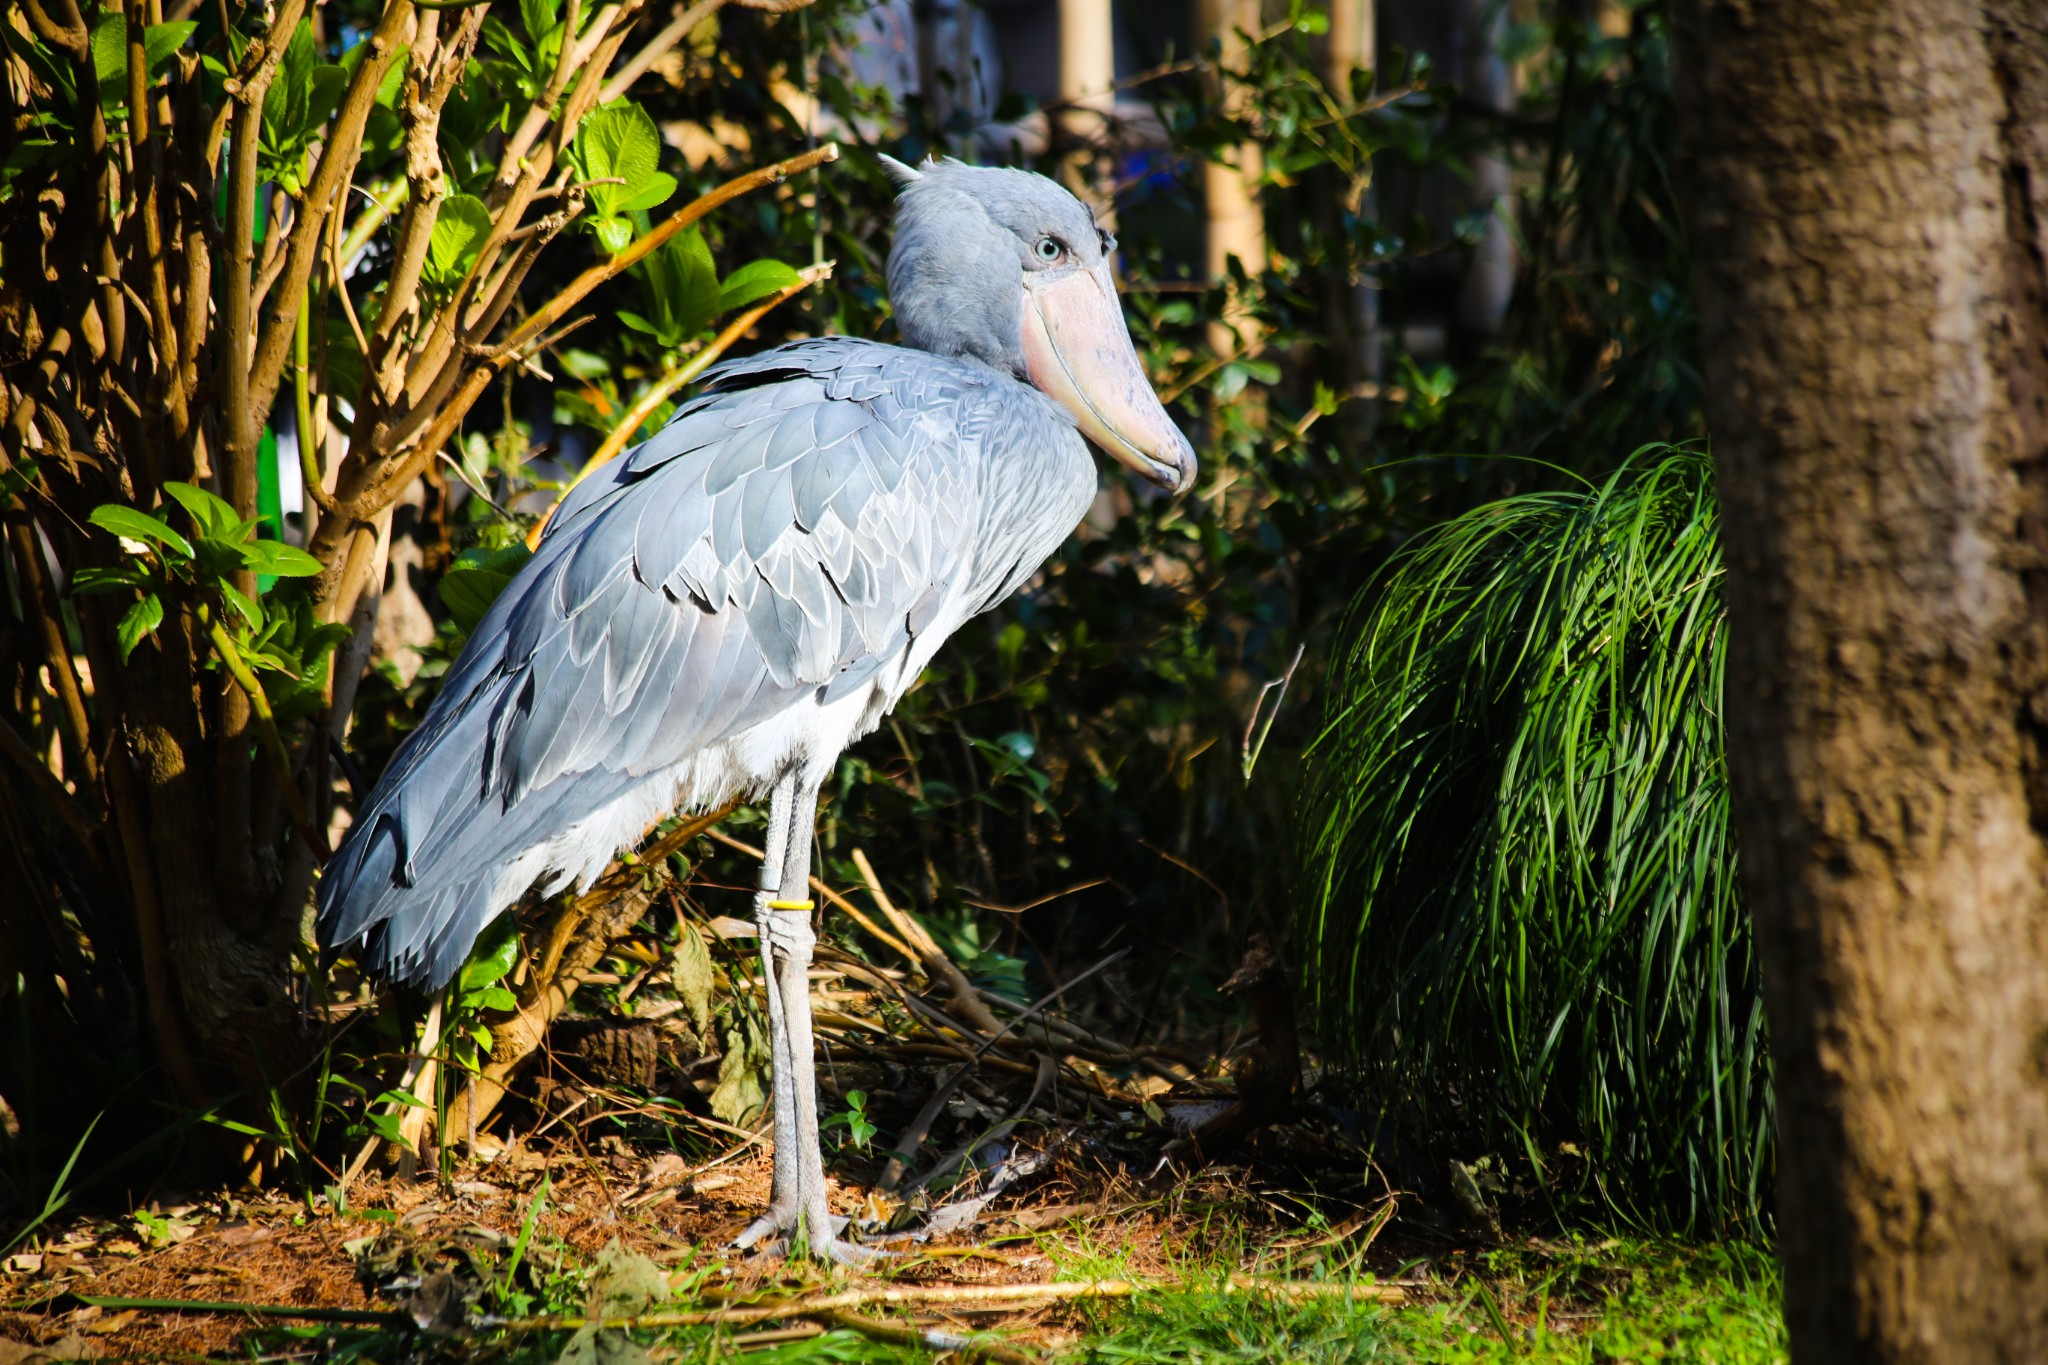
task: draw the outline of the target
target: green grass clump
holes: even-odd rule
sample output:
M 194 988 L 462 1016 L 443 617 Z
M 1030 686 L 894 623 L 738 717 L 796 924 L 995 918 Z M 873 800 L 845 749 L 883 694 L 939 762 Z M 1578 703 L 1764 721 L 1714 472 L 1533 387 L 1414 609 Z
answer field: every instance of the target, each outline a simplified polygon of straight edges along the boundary
M 1682 1365 L 1781 1365 L 1789 1359 L 1779 1278 L 1767 1252 L 1742 1244 L 1697 1250 L 1666 1244 L 1632 1244 L 1558 1257 L 1505 1253 L 1452 1280 L 1430 1302 L 1394 1307 L 1326 1298 L 1286 1300 L 1239 1293 L 1157 1294 L 1097 1315 L 1096 1328 L 1068 1359 L 1098 1365 L 1306 1363 L 1312 1365 L 1423 1361 L 1438 1365 L 1608 1365 L 1620 1361 Z
M 1511 497 L 1440 526 L 1410 545 L 1362 600 L 1333 669 L 1324 728 L 1309 756 L 1301 849 L 1311 996 L 1325 1042 L 1366 1094 L 1426 1144 L 1504 1146 L 1526 1159 L 1544 1193 L 1562 1203 L 1592 1190 L 1621 1216 L 1655 1228 L 1712 1232 L 1763 1226 L 1773 1162 L 1771 1082 L 1755 955 L 1735 876 L 1721 720 L 1725 635 L 1710 462 L 1698 449 L 1649 446 L 1598 487 Z

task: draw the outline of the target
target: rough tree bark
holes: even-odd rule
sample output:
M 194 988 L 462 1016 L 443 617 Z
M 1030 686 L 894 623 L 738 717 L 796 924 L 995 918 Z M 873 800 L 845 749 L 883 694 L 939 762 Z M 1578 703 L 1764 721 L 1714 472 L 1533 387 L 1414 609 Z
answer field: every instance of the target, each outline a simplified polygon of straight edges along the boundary
M 1758 925 L 1779 1081 L 1779 1219 L 1794 1356 L 1801 1361 L 2041 1361 L 2048 1357 L 2048 572 L 2048 9 L 2016 0 L 1804 0 L 1796 5 L 1692 0 L 1680 9 L 1680 96 L 1729 574 L 1731 645 L 1729 744 L 1746 890 Z

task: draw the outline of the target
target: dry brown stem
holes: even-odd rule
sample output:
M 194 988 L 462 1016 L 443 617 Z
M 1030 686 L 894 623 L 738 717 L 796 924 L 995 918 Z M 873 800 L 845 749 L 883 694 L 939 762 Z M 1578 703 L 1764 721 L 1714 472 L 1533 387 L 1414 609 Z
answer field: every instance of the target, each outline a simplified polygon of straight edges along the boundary
M 916 947 L 922 964 L 933 979 L 945 983 L 952 1006 L 974 1027 L 990 1038 L 1001 1031 L 1002 1026 L 965 976 L 917 921 L 896 907 L 887 895 L 863 849 L 855 848 L 850 855 L 878 908 L 903 937 Z
M 944 1307 L 968 1310 L 1012 1311 L 1029 1304 L 1133 1297 L 1141 1294 L 1218 1288 L 1213 1282 L 1186 1282 L 1128 1279 L 984 1285 L 891 1285 L 704 1310 L 648 1313 L 623 1317 L 594 1319 L 573 1315 L 548 1315 L 506 1324 L 514 1331 L 572 1330 L 589 1325 L 622 1330 L 726 1324 L 741 1325 L 792 1318 L 815 1317 L 874 1307 Z M 1405 1290 L 1399 1286 L 1328 1281 L 1286 1281 L 1234 1273 L 1220 1286 L 1232 1292 L 1265 1294 L 1290 1300 L 1332 1298 L 1394 1304 L 1405 1302 Z

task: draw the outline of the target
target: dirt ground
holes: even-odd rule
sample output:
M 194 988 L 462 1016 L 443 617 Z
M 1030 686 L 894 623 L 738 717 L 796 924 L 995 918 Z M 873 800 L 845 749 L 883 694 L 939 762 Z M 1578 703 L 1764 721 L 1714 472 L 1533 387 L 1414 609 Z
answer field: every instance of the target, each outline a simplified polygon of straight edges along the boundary
M 759 1144 L 742 1144 L 710 1162 L 689 1168 L 672 1154 L 651 1156 L 614 1141 L 609 1150 L 522 1152 L 458 1168 L 449 1183 L 365 1175 L 341 1212 L 276 1195 L 158 1198 L 150 1211 L 124 1218 L 82 1217 L 45 1232 L 0 1268 L 0 1365 L 82 1358 L 247 1358 L 248 1337 L 265 1323 L 249 1314 L 81 1305 L 79 1296 L 406 1312 L 423 1322 L 437 1310 L 425 1279 L 435 1267 L 501 1264 L 537 1205 L 527 1257 L 541 1278 L 555 1260 L 586 1263 L 614 1243 L 666 1267 L 706 1272 L 705 1284 L 730 1294 L 819 1283 L 818 1272 L 773 1257 L 745 1256 L 726 1247 L 768 1198 L 771 1159 Z M 1250 1237 L 1246 1266 L 1271 1254 L 1290 1254 L 1319 1240 L 1302 1232 L 1304 1205 L 1253 1182 L 1243 1166 L 1224 1166 L 1141 1181 L 1094 1167 L 1069 1153 L 1031 1181 L 1022 1197 L 1002 1197 L 962 1232 L 920 1244 L 903 1240 L 885 1272 L 891 1284 L 995 1285 L 1048 1280 L 1067 1255 L 1112 1255 L 1119 1275 L 1168 1281 L 1217 1208 L 1228 1208 L 1232 1226 Z M 939 1315 L 965 1331 L 999 1326 L 1021 1342 L 1052 1349 L 1072 1339 L 1071 1310 L 1056 1306 L 993 1315 L 961 1309 Z M 1325 1243 L 1356 1234 L 1386 1206 L 1361 1200 L 1351 1215 L 1310 1219 Z M 874 1215 L 871 1197 L 843 1184 L 834 1189 L 835 1212 Z

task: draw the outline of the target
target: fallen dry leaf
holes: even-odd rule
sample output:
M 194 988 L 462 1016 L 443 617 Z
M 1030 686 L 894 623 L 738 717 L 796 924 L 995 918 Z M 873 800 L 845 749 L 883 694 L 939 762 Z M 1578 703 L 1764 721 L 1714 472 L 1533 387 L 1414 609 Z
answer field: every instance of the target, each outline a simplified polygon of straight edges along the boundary
M 0 1365 L 43 1365 L 47 1362 L 68 1362 L 95 1358 L 102 1353 L 100 1348 L 75 1334 L 70 1334 L 56 1342 L 42 1345 L 0 1338 Z

